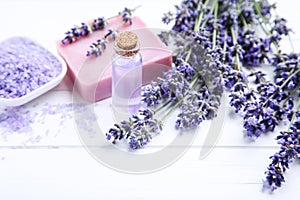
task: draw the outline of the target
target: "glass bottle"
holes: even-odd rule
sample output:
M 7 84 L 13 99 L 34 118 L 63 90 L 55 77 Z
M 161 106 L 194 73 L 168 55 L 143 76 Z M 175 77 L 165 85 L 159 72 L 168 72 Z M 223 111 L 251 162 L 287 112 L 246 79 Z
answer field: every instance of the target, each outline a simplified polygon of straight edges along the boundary
M 136 114 L 140 107 L 141 98 L 142 76 L 142 58 L 140 52 L 139 53 L 140 46 L 137 35 L 129 31 L 125 31 L 118 34 L 114 46 L 115 54 L 113 55 L 112 68 L 112 107 L 115 115 L 121 120 L 127 119 L 129 115 Z

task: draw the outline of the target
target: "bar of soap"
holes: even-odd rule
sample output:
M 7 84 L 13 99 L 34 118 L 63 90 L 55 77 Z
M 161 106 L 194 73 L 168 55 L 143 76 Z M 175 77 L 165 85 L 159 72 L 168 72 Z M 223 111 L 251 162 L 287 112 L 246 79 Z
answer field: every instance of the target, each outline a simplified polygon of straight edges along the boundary
M 65 76 L 67 69 L 63 62 L 42 46 L 28 38 L 22 37 L 12 37 L 1 42 L 0 45 L 0 105 L 9 106 L 18 106 L 28 102 L 58 85 Z
M 68 67 L 68 74 L 83 98 L 92 102 L 101 100 L 110 97 L 112 92 L 112 78 L 111 67 L 113 51 L 113 39 L 108 43 L 107 47 L 102 55 L 97 57 L 93 56 L 87 57 L 86 54 L 91 44 L 104 36 L 109 31 L 105 28 L 104 30 L 98 31 L 73 43 L 66 45 L 61 44 L 61 41 L 57 42 L 57 48 L 58 52 L 66 62 Z M 163 72 L 168 70 L 171 68 L 172 60 L 172 53 L 159 39 L 151 30 L 147 28 L 144 22 L 139 17 L 133 17 L 133 25 L 126 25 L 119 29 L 121 31 L 131 31 L 138 35 L 140 42 L 140 50 L 143 62 L 143 84 L 147 84 L 158 77 L 162 75 Z M 119 17 L 108 20 L 108 28 L 113 29 L 120 24 L 122 19 Z

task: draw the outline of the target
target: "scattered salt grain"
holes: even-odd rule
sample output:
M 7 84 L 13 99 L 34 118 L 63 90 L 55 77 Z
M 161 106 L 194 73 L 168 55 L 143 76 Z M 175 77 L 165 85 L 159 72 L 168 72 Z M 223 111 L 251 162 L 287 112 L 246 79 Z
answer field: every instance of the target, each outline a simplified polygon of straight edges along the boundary
M 22 136 L 21 140 L 22 145 L 26 144 L 30 144 L 39 143 L 43 138 L 49 137 L 50 133 L 54 132 L 58 133 L 62 130 L 65 130 L 65 123 L 68 121 L 73 119 L 73 115 L 74 113 L 86 116 L 86 105 L 78 103 L 78 104 L 69 103 L 53 104 L 46 103 L 44 104 L 26 104 L 21 106 L 15 107 L 8 107 L 1 110 L 0 108 L 0 139 L 3 141 L 10 141 L 9 139 L 13 137 Z M 88 123 L 86 120 L 95 122 L 97 120 L 97 116 L 88 114 L 85 121 L 79 124 L 79 126 L 84 126 L 88 129 Z M 52 116 L 56 119 L 60 120 L 57 127 L 49 127 L 47 124 L 47 120 Z M 43 131 L 40 127 L 38 131 L 34 130 L 35 125 L 43 128 Z M 49 128 L 51 129 L 55 128 L 55 131 L 51 130 L 50 132 Z

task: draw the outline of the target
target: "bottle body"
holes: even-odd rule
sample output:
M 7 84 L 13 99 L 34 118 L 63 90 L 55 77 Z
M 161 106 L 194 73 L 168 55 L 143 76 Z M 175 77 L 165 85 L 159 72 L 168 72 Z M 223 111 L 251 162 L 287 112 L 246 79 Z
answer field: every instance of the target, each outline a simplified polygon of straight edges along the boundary
M 140 107 L 141 98 L 142 76 L 142 58 L 139 52 L 131 56 L 126 56 L 120 55 L 116 53 L 113 57 L 112 68 L 112 106 L 115 114 L 119 114 L 121 118 L 126 118 L 130 115 L 137 113 Z

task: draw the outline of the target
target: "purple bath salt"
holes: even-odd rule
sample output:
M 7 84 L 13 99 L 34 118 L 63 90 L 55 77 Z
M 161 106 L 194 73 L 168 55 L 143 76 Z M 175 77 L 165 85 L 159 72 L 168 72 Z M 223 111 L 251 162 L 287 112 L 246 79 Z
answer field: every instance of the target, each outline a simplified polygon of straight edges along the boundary
M 53 54 L 43 47 L 31 40 L 27 38 L 21 37 L 14 37 L 4 41 L 0 43 L 0 98 L 11 99 L 18 98 L 24 96 L 42 86 L 48 83 L 55 78 L 61 74 L 63 68 L 61 63 Z

